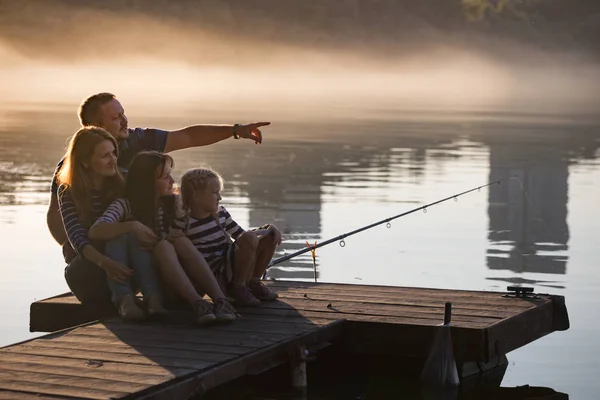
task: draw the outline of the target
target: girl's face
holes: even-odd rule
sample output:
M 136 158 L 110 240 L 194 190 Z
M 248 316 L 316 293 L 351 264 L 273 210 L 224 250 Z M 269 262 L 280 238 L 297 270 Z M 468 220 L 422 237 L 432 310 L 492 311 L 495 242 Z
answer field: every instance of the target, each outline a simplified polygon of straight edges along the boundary
M 158 176 L 156 180 L 156 191 L 158 196 L 164 196 L 173 194 L 173 188 L 174 180 L 171 174 L 172 169 L 172 165 L 167 161 L 163 169 L 158 172 Z
M 88 168 L 94 173 L 104 178 L 114 176 L 117 172 L 117 159 L 116 150 L 112 142 L 108 140 L 104 140 L 95 146 L 89 162 L 84 164 Z
M 207 212 L 213 213 L 213 214 L 217 212 L 220 200 L 222 199 L 220 195 L 221 188 L 219 178 L 210 178 L 204 191 L 198 190 L 194 195 L 195 202 L 198 207 Z

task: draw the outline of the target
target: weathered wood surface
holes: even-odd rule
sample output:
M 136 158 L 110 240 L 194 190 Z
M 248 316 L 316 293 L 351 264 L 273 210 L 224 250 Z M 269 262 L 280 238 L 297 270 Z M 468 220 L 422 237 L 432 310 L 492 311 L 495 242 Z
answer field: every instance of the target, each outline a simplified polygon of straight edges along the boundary
M 555 330 L 555 310 L 551 296 L 542 296 L 538 299 L 519 299 L 503 297 L 503 293 L 337 284 L 275 281 L 267 284 L 281 296 L 277 302 L 265 302 L 257 308 L 237 308 L 242 317 L 232 324 L 193 329 L 185 320 L 187 311 L 177 311 L 168 323 L 125 323 L 113 317 L 0 349 L 0 398 L 25 398 L 29 395 L 98 399 L 113 398 L 182 398 L 199 393 L 248 373 L 255 373 L 286 361 L 297 346 L 336 340 L 352 352 L 422 358 L 426 355 L 438 325 L 442 323 L 445 302 L 453 303 L 452 332 L 457 360 L 486 362 L 499 354 L 505 354 Z M 110 307 L 84 308 L 73 296 L 63 295 L 31 304 L 31 331 L 52 331 L 114 315 Z

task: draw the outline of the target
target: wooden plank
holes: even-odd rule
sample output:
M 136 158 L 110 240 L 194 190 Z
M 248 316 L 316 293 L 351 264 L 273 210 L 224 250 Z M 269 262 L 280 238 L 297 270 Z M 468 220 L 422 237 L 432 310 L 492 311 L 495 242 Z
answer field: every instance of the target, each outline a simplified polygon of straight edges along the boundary
M 307 293 L 317 293 L 321 292 L 332 293 L 339 292 L 348 295 L 394 295 L 407 296 L 417 299 L 438 299 L 441 301 L 485 301 L 495 304 L 501 305 L 506 304 L 518 307 L 519 306 L 529 307 L 528 304 L 535 304 L 541 300 L 509 298 L 501 297 L 508 292 L 479 291 L 469 290 L 440 289 L 430 288 L 408 287 L 364 285 L 333 283 L 321 283 L 281 281 L 264 281 L 265 284 L 276 291 L 294 291 L 302 294 Z
M 263 308 L 294 309 L 302 310 L 337 313 L 344 319 L 346 314 L 354 314 L 384 316 L 398 317 L 406 319 L 406 324 L 420 324 L 435 325 L 443 322 L 443 311 L 438 316 L 431 314 L 422 314 L 414 312 L 400 311 L 397 307 L 388 305 L 368 304 L 341 301 L 333 302 L 303 299 L 286 299 L 286 302 L 275 302 L 263 303 L 258 307 Z M 498 321 L 498 318 L 486 317 L 466 317 L 458 316 L 452 320 L 457 325 L 468 327 L 477 327 L 488 326 Z M 330 303 L 333 308 L 327 308 Z
M 122 397 L 132 392 L 129 390 L 120 391 L 111 389 L 115 386 L 105 384 L 105 381 L 100 381 L 103 383 L 102 387 L 98 387 L 99 385 L 91 379 L 71 378 L 61 376 L 42 374 L 18 372 L 6 371 L 0 370 L 0 389 L 42 394 L 47 395 L 58 395 L 69 396 L 77 398 L 94 399 L 106 399 Z M 132 384 L 131 389 L 143 389 L 147 387 L 142 385 Z M 117 387 L 121 387 L 120 383 Z
M 350 302 L 357 304 L 393 305 L 399 311 L 415 312 L 421 314 L 432 314 L 436 316 L 443 315 L 445 304 L 442 300 L 437 303 L 429 303 L 420 304 L 417 302 L 404 302 L 401 300 L 390 299 L 385 297 L 366 297 L 358 298 L 341 294 L 336 295 L 331 293 L 326 295 L 314 294 L 311 293 L 309 297 L 305 297 L 301 294 L 285 292 L 280 294 L 280 301 L 287 302 L 291 300 L 320 301 L 326 301 L 331 303 L 340 301 L 345 302 Z M 512 309 L 508 309 L 504 306 L 488 306 L 483 309 L 467 308 L 459 306 L 455 307 L 453 302 L 452 313 L 452 317 L 485 317 L 501 319 L 514 315 L 521 311 L 526 310 L 526 308 Z
M 214 325 L 203 329 L 216 335 L 221 331 L 252 333 L 265 333 L 282 335 L 284 337 L 290 335 L 295 335 L 311 329 L 318 329 L 320 325 L 314 324 L 292 324 L 277 322 L 263 322 L 247 320 L 240 318 L 233 323 L 220 325 Z M 127 325 L 132 327 L 137 326 L 144 328 L 151 327 L 160 327 L 165 329 L 165 325 L 159 325 L 151 323 L 130 324 L 119 319 L 115 319 L 103 323 L 110 328 L 120 325 Z M 169 330 L 177 327 L 173 325 L 168 325 Z
M 139 373 L 107 371 L 101 367 L 96 368 L 86 367 L 84 363 L 77 367 L 67 367 L 63 365 L 59 368 L 54 365 L 49 365 L 32 363 L 8 361 L 0 359 L 0 371 L 8 371 L 32 373 L 49 374 L 71 377 L 92 378 L 115 382 L 134 383 L 148 385 L 156 385 L 161 384 L 174 378 L 173 374 L 164 374 L 163 376 L 149 375 Z
M 185 375 L 195 371 L 195 369 L 178 368 L 157 366 L 153 365 L 145 365 L 124 363 L 104 361 L 101 366 L 87 365 L 87 359 L 80 359 L 66 358 L 58 356 L 47 356 L 24 354 L 5 352 L 0 352 L 0 361 L 6 363 L 25 363 L 49 366 L 56 368 L 63 368 L 92 369 L 96 370 L 99 369 L 110 372 L 132 374 L 140 374 L 151 377 L 168 378 L 173 378 Z
M 36 393 L 26 393 L 13 391 L 3 390 L 0 389 L 0 400 L 57 400 L 57 397 L 52 397 L 46 396 Z M 63 399 L 67 399 L 67 397 L 62 397 Z
M 310 345 L 324 341 L 332 341 L 340 337 L 345 321 L 339 320 L 318 330 L 312 330 L 282 342 L 274 344 L 265 348 L 220 365 L 208 371 L 193 375 L 168 386 L 153 391 L 149 391 L 139 398 L 139 400 L 161 400 L 185 398 L 189 398 L 193 395 L 198 396 L 211 389 L 226 382 L 236 379 L 248 373 L 254 365 L 268 359 L 283 361 L 287 360 L 288 354 L 300 344 Z
M 198 344 L 232 346 L 244 348 L 259 348 L 284 338 L 279 335 L 274 336 L 250 334 L 246 335 L 240 332 L 228 333 L 220 332 L 220 335 L 208 334 L 204 331 L 200 335 L 197 330 L 186 331 L 159 329 L 154 327 L 149 327 L 146 329 L 137 329 L 131 326 L 125 325 L 108 328 L 103 324 L 95 324 L 91 326 L 83 328 L 78 328 L 69 333 L 69 336 L 78 335 L 100 336 L 118 339 L 124 341 L 139 339 L 143 330 L 143 337 L 149 340 Z
M 486 331 L 488 338 L 488 344 L 487 351 L 488 361 L 493 358 L 496 354 L 504 355 L 546 335 L 554 331 L 553 318 L 553 304 L 550 302 L 524 312 L 512 318 L 501 321 L 489 327 Z
M 177 368 L 204 369 L 212 366 L 217 362 L 173 358 L 169 357 L 154 357 L 150 358 L 138 355 L 130 354 L 121 354 L 98 351 L 73 350 L 65 351 L 64 349 L 50 348 L 33 348 L 16 346 L 16 347 L 7 348 L 2 350 L 4 352 L 35 355 L 61 357 L 74 359 L 102 361 L 103 362 L 109 361 L 122 363 L 148 365 L 160 366 L 166 368 Z
M 232 358 L 236 356 L 231 354 L 211 353 L 187 350 L 178 350 L 158 348 L 150 348 L 144 347 L 136 348 L 123 344 L 118 344 L 110 346 L 91 342 L 75 343 L 69 343 L 41 340 L 20 346 L 21 349 L 63 349 L 67 354 L 72 350 L 90 351 L 122 355 L 137 355 L 152 359 L 159 357 L 171 358 L 181 360 L 189 360 L 209 362 L 221 362 Z
M 279 300 L 290 298 L 305 298 L 319 300 L 334 300 L 338 299 L 369 303 L 395 304 L 403 306 L 414 306 L 426 308 L 431 307 L 436 308 L 444 306 L 445 302 L 452 302 L 453 306 L 453 310 L 464 312 L 470 311 L 481 312 L 489 311 L 493 312 L 502 311 L 516 313 L 536 306 L 536 304 L 549 300 L 545 299 L 537 300 L 535 304 L 532 302 L 513 301 L 513 298 L 503 298 L 499 296 L 497 300 L 488 300 L 474 296 L 473 298 L 454 298 L 450 292 L 447 297 L 432 298 L 425 295 L 415 295 L 403 293 L 381 293 L 377 292 L 369 293 L 358 293 L 351 291 L 315 289 L 308 290 L 296 289 L 283 289 L 281 290 L 275 290 L 279 295 Z
M 245 354 L 253 349 L 234 346 L 228 346 L 208 344 L 185 343 L 179 342 L 170 342 L 154 340 L 149 340 L 145 338 L 137 338 L 128 340 L 124 340 L 99 336 L 81 335 L 66 335 L 64 336 L 52 339 L 52 343 L 62 343 L 67 344 L 74 343 L 78 344 L 85 343 L 93 343 L 99 345 L 103 345 L 108 347 L 121 345 L 124 343 L 129 346 L 136 349 L 143 348 L 154 348 L 169 349 L 183 351 L 196 351 L 212 353 L 217 353 L 233 355 Z
M 284 318 L 287 313 L 291 313 L 294 315 L 300 314 L 310 319 L 332 321 L 343 320 L 361 322 L 385 323 L 394 324 L 410 324 L 415 323 L 427 326 L 435 326 L 440 324 L 439 319 L 421 319 L 375 315 L 361 314 L 353 314 L 333 311 L 328 309 L 316 311 L 299 309 L 291 307 L 287 308 L 249 307 L 243 310 L 246 315 L 255 313 L 263 316 L 270 315 L 274 318 L 280 317 Z M 486 323 L 464 323 L 464 326 L 475 329 L 483 329 L 490 325 Z

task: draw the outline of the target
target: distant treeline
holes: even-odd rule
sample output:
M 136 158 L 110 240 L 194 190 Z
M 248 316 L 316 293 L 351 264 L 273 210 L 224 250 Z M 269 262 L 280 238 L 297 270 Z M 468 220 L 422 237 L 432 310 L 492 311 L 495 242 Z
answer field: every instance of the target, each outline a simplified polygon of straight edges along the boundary
M 148 21 L 158 21 L 175 26 L 184 31 L 198 29 L 212 32 L 220 37 L 324 48 L 353 49 L 369 51 L 390 51 L 390 46 L 399 52 L 437 43 L 481 46 L 493 46 L 494 40 L 499 39 L 526 44 L 548 50 L 578 50 L 600 57 L 600 0 L 109 0 L 84 2 L 77 0 L 32 0 L 22 1 L 0 0 L 0 38 L 25 51 L 27 46 L 43 43 L 52 44 L 61 40 L 62 35 L 78 35 L 80 40 L 90 34 L 97 35 L 104 29 L 112 29 L 113 25 L 105 23 L 105 19 L 113 17 L 125 20 L 143 17 Z M 152 35 L 152 22 L 147 22 L 147 35 Z

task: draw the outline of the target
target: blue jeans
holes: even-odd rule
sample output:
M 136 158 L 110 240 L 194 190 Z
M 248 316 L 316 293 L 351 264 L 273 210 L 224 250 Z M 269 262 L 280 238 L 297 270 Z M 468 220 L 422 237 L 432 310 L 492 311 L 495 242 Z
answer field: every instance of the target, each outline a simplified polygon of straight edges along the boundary
M 111 301 L 116 305 L 122 296 L 135 293 L 132 287 L 139 288 L 145 297 L 159 293 L 160 289 L 158 277 L 154 269 L 151 253 L 141 248 L 137 239 L 134 234 L 125 234 L 106 242 L 104 255 L 129 267 L 134 271 L 132 281 L 119 282 L 107 277 L 106 272 L 79 254 L 65 269 L 65 278 L 69 287 L 75 296 L 83 303 L 94 303 Z

